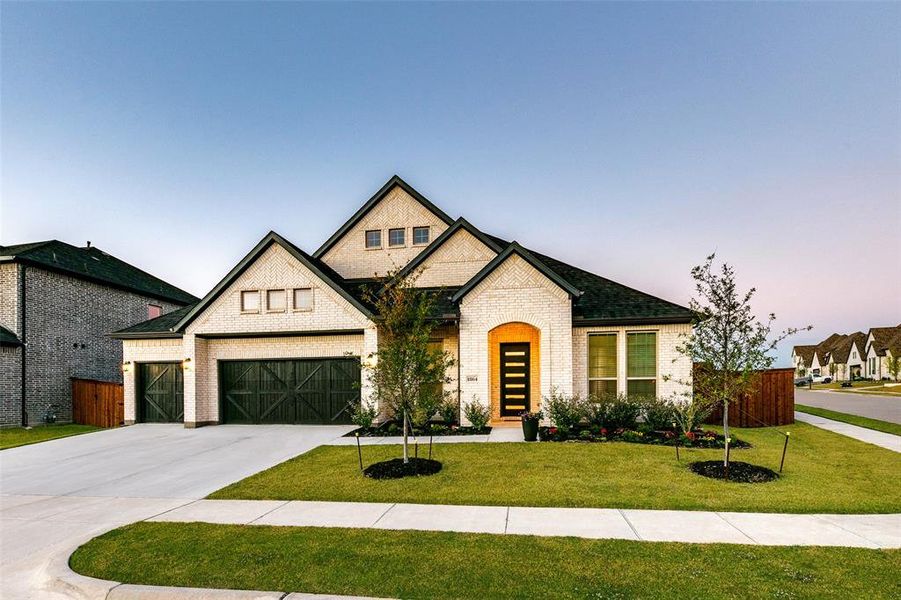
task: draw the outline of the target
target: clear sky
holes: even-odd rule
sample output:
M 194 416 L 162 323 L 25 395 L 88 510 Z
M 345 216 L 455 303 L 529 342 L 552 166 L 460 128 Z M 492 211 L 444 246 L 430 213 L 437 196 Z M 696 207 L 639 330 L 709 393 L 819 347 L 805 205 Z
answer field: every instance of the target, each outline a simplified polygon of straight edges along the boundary
M 464 215 L 479 228 L 668 299 L 685 304 L 692 291 L 689 270 L 712 251 L 736 266 L 742 285 L 758 287 L 756 310 L 776 313 L 782 326 L 812 324 L 816 327 L 795 342 L 819 340 L 831 333 L 901 323 L 901 3 L 888 4 L 293 4 L 21 4 L 4 2 L 0 8 L 2 28 L 2 191 L 0 240 L 4 244 L 55 238 L 82 245 L 86 240 L 199 296 L 206 292 L 271 228 L 312 252 L 395 172 L 454 217 Z

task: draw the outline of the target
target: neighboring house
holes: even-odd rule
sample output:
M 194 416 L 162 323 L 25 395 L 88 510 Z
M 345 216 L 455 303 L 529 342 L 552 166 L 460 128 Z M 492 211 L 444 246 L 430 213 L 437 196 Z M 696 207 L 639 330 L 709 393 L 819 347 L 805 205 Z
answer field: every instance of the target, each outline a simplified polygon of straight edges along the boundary
M 901 356 L 901 324 L 894 327 L 879 327 L 870 329 L 866 340 L 866 356 L 864 375 L 865 377 L 879 380 L 893 377 L 886 362 L 892 358 Z
M 197 304 L 113 334 L 124 341 L 126 421 L 183 421 L 187 427 L 223 423 L 347 423 L 350 403 L 370 400 L 370 388 L 360 365 L 379 349 L 376 318 L 363 290 L 380 290 L 386 274 L 402 267 L 403 273 L 419 273 L 416 285 L 434 294 L 437 301 L 431 316 L 439 325 L 434 342 L 457 360 L 446 386 L 462 402 L 477 401 L 490 409 L 493 424 L 517 420 L 522 411 L 540 409 L 541 399 L 555 388 L 564 393 L 628 392 L 668 396 L 682 390 L 676 381 L 691 381 L 691 362 L 675 351 L 682 335 L 690 333 L 693 314 L 687 309 L 484 233 L 462 218 L 454 220 L 395 175 L 312 255 L 277 234 L 270 232 Z
M 813 375 L 831 376 L 837 380 L 846 380 L 858 378 L 870 378 L 881 379 L 888 376 L 885 360 L 885 356 L 893 356 L 892 349 L 898 352 L 901 347 L 901 324 L 897 327 L 874 328 L 867 334 L 860 332 L 845 334 L 834 333 L 817 345 L 800 345 L 793 348 L 792 355 L 796 376 Z
M 49 405 L 55 405 L 59 421 L 70 421 L 72 414 L 70 377 L 121 382 L 122 347 L 120 342 L 109 337 L 109 332 L 150 316 L 157 316 L 197 301 L 195 297 L 92 246 L 79 247 L 54 240 L 42 242 L 0 247 L 0 425 L 40 423 Z

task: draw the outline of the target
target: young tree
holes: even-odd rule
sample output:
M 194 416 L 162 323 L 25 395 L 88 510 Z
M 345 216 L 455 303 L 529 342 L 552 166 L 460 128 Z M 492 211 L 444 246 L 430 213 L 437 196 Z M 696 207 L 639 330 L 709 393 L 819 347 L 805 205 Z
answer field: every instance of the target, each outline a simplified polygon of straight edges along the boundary
M 891 350 L 886 353 L 886 365 L 889 373 L 895 381 L 899 381 L 899 374 L 901 374 L 901 354 Z
M 691 274 L 695 282 L 697 297 L 690 300 L 690 308 L 696 315 L 693 332 L 676 350 L 702 366 L 700 380 L 695 382 L 694 395 L 704 402 L 722 408 L 725 441 L 724 466 L 728 467 L 729 429 L 729 406 L 731 401 L 740 397 L 755 385 L 755 372 L 771 367 L 775 359 L 769 354 L 782 340 L 800 330 L 793 328 L 771 337 L 775 314 L 770 314 L 765 322 L 761 322 L 752 312 L 751 301 L 757 289 L 753 288 L 741 295 L 737 289 L 734 270 L 725 262 L 717 273 L 713 264 L 715 255 L 709 255 L 704 264 L 693 268 Z
M 833 362 L 830 362 L 828 367 L 828 371 L 833 380 L 837 379 L 837 374 L 839 369 L 837 364 Z
M 414 286 L 418 272 L 399 278 L 396 273 L 388 273 L 386 285 L 379 292 L 367 291 L 366 299 L 375 309 L 378 332 L 378 351 L 369 357 L 364 366 L 373 389 L 373 398 L 380 408 L 389 410 L 393 417 L 402 420 L 404 464 L 409 462 L 408 437 L 413 424 L 424 425 L 435 414 L 446 395 L 442 390 L 442 384 L 448 382 L 447 370 L 455 363 L 448 353 L 431 347 L 429 343 L 437 324 L 429 317 L 434 304 L 434 295 Z

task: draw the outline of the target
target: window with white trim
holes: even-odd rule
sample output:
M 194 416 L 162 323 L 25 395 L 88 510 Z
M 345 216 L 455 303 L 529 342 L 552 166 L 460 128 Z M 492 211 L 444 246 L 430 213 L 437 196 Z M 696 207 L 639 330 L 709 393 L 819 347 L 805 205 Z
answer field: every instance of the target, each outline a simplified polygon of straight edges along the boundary
M 596 398 L 617 394 L 617 333 L 588 334 L 588 380 L 589 394 Z
M 260 306 L 260 294 L 258 290 L 241 291 L 241 312 L 259 312 Z
M 313 309 L 313 303 L 312 288 L 295 288 L 293 291 L 293 307 L 295 311 L 309 311 Z
M 627 374 L 627 393 L 637 395 L 656 396 L 657 392 L 656 386 L 657 368 L 657 332 L 628 332 L 627 337 Z

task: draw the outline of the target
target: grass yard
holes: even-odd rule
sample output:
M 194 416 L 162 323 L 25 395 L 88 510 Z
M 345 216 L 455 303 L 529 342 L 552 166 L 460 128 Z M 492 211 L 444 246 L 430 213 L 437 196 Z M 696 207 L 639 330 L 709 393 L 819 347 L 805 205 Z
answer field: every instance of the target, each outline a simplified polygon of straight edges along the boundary
M 73 570 L 84 575 L 127 583 L 357 595 L 404 598 L 606 598 L 897 598 L 901 593 L 901 551 L 811 547 L 769 547 L 717 544 L 701 545 L 567 538 L 329 528 L 282 527 L 142 522 L 101 535 L 78 549 L 69 561 Z
M 21 427 L 0 429 L 0 450 L 37 443 L 55 439 L 88 433 L 99 430 L 99 428 L 89 425 L 67 424 L 38 425 L 30 429 L 26 429 Z
M 784 439 L 779 430 L 792 432 L 782 479 L 764 484 L 740 484 L 707 479 L 689 472 L 687 462 L 721 458 L 722 450 L 682 450 L 682 463 L 676 461 L 675 448 L 625 443 L 471 443 L 434 445 L 434 457 L 445 465 L 437 475 L 412 479 L 375 481 L 359 473 L 356 446 L 321 447 L 217 491 L 210 498 L 247 499 L 358 501 L 486 505 L 632 508 L 814 513 L 889 513 L 901 511 L 901 454 L 801 423 L 780 428 L 734 430 L 734 435 L 753 444 L 755 448 L 732 451 L 732 459 L 762 465 L 778 470 Z M 363 448 L 364 465 L 400 455 L 400 446 L 369 446 Z
M 901 436 L 901 425 L 895 423 L 854 415 L 811 406 L 796 404 L 794 408 L 798 411 L 870 429 Z
M 885 387 L 886 383 L 894 384 L 894 382 L 874 381 L 854 381 L 851 388 L 845 388 L 841 387 L 841 382 L 833 382 L 826 384 L 816 384 L 812 385 L 811 389 L 816 390 L 828 390 L 839 391 L 849 393 L 878 394 L 878 395 L 901 396 L 901 387 Z M 802 389 L 808 389 L 805 385 Z

